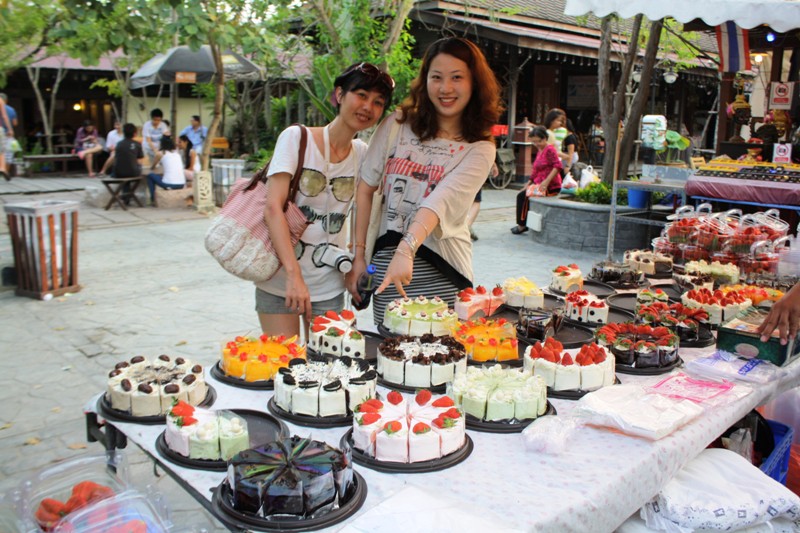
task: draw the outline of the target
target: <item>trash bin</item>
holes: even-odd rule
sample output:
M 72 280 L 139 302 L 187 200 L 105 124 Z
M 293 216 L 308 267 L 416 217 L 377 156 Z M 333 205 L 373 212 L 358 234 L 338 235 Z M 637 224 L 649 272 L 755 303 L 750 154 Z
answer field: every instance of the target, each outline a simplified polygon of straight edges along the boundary
M 214 201 L 217 207 L 221 207 L 227 198 L 231 187 L 241 176 L 246 161 L 238 159 L 213 159 L 211 162 L 213 191 Z
M 43 200 L 39 201 L 5 205 L 7 220 L 13 248 L 17 283 L 16 294 L 41 299 L 46 299 L 66 293 L 79 291 L 78 276 L 78 201 Z

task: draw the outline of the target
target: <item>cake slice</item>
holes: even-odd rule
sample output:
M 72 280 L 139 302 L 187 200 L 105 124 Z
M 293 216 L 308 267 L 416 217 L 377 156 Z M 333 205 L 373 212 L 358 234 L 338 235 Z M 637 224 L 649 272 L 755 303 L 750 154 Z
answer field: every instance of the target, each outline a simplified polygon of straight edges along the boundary
M 441 443 L 439 434 L 433 431 L 430 424 L 422 421 L 417 421 L 412 418 L 412 427 L 408 437 L 409 461 L 414 462 L 433 460 L 440 458 L 441 454 Z
M 401 417 L 393 420 L 385 421 L 382 427 L 377 433 L 375 441 L 375 458 L 380 461 L 405 463 L 409 461 L 408 426 L 405 417 Z
M 572 357 L 567 353 L 565 353 L 560 363 L 556 368 L 553 389 L 557 391 L 568 390 L 579 390 L 581 385 L 581 376 L 580 367 L 574 364 Z
M 250 442 L 248 429 L 246 421 L 232 412 L 224 411 L 217 412 L 219 431 L 220 457 L 224 460 L 228 460 L 238 453 L 250 448 Z

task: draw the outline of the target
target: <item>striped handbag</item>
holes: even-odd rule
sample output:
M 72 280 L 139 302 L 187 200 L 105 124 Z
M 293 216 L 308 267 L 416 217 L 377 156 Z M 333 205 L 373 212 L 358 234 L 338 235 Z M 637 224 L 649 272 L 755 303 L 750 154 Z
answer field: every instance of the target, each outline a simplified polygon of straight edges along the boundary
M 248 181 L 242 179 L 234 185 L 218 216 L 214 218 L 205 236 L 205 247 L 226 271 L 242 279 L 257 282 L 265 281 L 273 277 L 281 267 L 281 263 L 272 245 L 264 216 L 267 197 L 267 180 L 269 164 L 267 164 Z M 291 244 L 295 246 L 310 222 L 294 202 L 303 168 L 308 133 L 305 126 L 298 125 L 301 129 L 298 164 L 291 182 L 284 210 L 290 233 Z

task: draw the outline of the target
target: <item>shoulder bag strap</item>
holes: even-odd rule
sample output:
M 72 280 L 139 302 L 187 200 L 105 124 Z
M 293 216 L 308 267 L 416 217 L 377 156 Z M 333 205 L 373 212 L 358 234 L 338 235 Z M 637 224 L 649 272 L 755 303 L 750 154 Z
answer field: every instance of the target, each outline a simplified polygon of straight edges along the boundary
M 387 156 L 384 162 L 384 167 L 387 160 L 388 162 L 388 155 L 390 150 L 395 147 L 397 140 L 402 124 L 398 122 L 395 117 L 391 117 L 392 122 L 388 136 L 387 149 Z M 385 168 L 384 173 L 379 184 L 379 187 L 377 192 L 382 194 L 385 183 Z
M 290 188 L 284 208 L 285 211 L 289 201 L 293 201 L 299 186 L 300 177 L 302 173 L 307 142 L 308 129 L 303 125 L 299 124 L 294 124 L 291 126 L 298 126 L 301 130 L 301 136 L 298 157 L 298 163 L 294 175 L 290 184 Z M 266 183 L 268 179 L 269 162 L 254 174 L 249 183 L 244 189 L 245 192 L 250 191 L 255 187 L 258 182 Z

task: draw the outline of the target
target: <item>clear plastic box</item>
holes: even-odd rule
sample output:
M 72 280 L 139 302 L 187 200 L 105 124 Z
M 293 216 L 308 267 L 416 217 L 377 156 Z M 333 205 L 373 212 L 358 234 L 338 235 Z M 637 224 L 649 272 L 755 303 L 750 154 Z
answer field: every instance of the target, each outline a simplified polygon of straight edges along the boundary
M 69 515 L 56 526 L 53 533 L 166 533 L 171 529 L 166 506 L 139 492 L 131 490 L 119 494 L 111 498 L 97 502 Z

